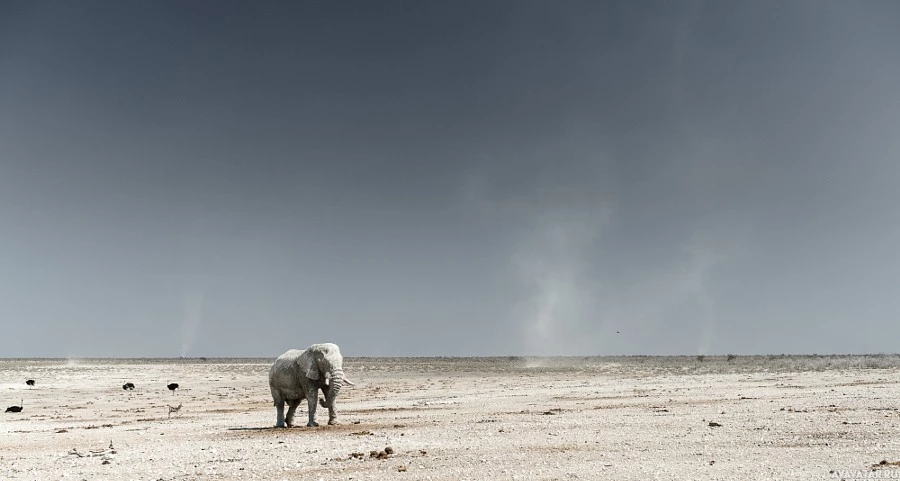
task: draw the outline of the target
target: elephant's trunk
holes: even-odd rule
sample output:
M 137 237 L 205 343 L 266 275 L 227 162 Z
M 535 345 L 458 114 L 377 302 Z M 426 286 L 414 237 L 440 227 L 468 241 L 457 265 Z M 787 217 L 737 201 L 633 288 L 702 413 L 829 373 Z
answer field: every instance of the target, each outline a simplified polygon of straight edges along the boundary
M 344 383 L 344 375 L 342 369 L 331 369 L 329 387 L 325 399 L 325 406 L 330 407 L 334 406 L 334 402 L 338 395 Z

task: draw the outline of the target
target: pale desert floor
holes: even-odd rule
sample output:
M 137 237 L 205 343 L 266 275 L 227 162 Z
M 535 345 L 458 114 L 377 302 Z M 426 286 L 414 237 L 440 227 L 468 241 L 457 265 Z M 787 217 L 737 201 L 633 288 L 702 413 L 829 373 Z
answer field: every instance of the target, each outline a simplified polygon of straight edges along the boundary
M 790 357 L 676 358 L 346 358 L 346 373 L 357 385 L 344 388 L 337 403 L 341 426 L 325 426 L 327 411 L 319 409 L 320 428 L 277 429 L 267 382 L 268 360 L 0 360 L 0 409 L 25 401 L 22 413 L 0 413 L 0 479 L 141 479 L 145 480 L 232 479 L 271 479 L 592 480 L 715 479 L 719 480 L 900 478 L 900 455 L 900 362 L 896 356 L 794 358 Z M 369 455 L 388 448 L 394 453 L 381 459 Z M 182 386 L 174 395 L 164 386 L 175 381 Z M 184 406 L 169 418 L 167 404 Z M 137 385 L 133 392 L 121 389 L 127 380 Z M 27 378 L 37 380 L 33 388 L 24 385 Z M 306 417 L 305 405 L 297 423 Z

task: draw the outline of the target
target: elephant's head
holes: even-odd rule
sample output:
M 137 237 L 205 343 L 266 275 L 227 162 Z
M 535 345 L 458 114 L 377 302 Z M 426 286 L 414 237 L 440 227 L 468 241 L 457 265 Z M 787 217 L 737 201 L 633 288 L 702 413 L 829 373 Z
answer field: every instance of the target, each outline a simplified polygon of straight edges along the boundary
M 331 343 L 315 344 L 309 347 L 301 358 L 301 367 L 309 379 L 323 382 L 330 377 L 329 387 L 327 391 L 325 402 L 326 407 L 333 406 L 334 401 L 344 384 L 354 385 L 345 375 L 342 366 L 342 356 L 337 345 Z

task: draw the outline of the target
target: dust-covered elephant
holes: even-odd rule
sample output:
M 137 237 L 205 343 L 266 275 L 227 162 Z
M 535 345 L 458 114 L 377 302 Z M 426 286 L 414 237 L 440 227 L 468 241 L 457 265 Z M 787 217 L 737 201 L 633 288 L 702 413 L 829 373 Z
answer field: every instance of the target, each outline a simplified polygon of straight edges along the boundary
M 294 414 L 301 401 L 306 399 L 308 404 L 308 427 L 319 426 L 316 422 L 316 414 L 318 391 L 322 390 L 325 397 L 321 405 L 329 410 L 329 424 L 337 424 L 337 416 L 335 410 L 335 400 L 344 383 L 354 385 L 345 377 L 342 366 L 342 357 L 338 346 L 332 343 L 312 344 L 307 350 L 292 349 L 279 356 L 269 370 L 269 383 L 277 414 L 276 427 L 292 426 Z M 285 402 L 289 406 L 287 414 L 283 414 Z

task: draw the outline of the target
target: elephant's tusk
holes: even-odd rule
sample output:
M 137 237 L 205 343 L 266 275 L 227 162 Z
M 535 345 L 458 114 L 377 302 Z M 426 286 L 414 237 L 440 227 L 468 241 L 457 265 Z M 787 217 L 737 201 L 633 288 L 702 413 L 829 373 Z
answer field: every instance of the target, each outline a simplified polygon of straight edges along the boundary
M 353 382 L 351 382 L 348 378 L 344 377 L 343 376 L 343 381 L 348 385 L 352 386 L 355 385 Z

